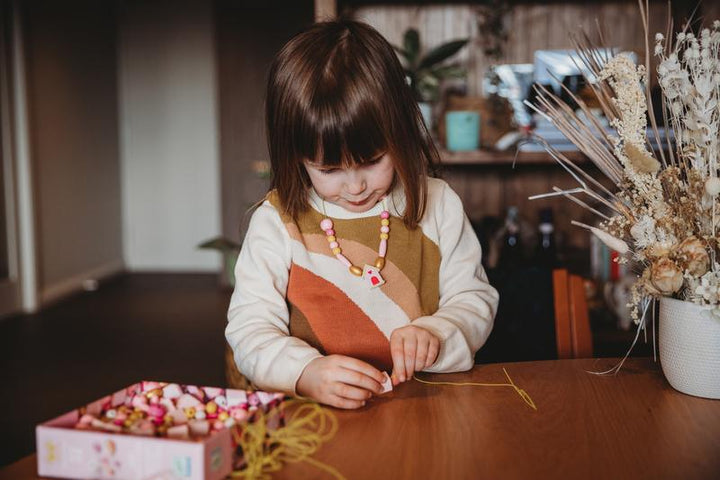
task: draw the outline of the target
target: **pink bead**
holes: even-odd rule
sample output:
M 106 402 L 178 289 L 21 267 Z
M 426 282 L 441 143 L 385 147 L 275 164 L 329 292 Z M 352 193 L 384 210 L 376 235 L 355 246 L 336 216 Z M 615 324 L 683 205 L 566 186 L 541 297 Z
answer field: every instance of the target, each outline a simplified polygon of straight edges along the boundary
M 339 246 L 338 242 L 331 242 L 329 245 L 329 246 L 331 249 L 338 248 Z
M 148 414 L 153 417 L 162 417 L 164 416 L 166 412 L 165 408 L 159 405 L 153 405 L 149 407 Z
M 236 407 L 230 410 L 230 415 L 237 421 L 243 421 L 249 416 L 247 411 L 242 408 Z
M 148 391 L 157 389 L 161 387 L 160 383 L 153 381 L 143 381 L 142 384 L 142 392 L 146 392 Z
M 386 210 L 381 212 L 380 217 L 383 219 L 388 219 L 390 216 L 389 212 Z
M 326 218 L 321 221 L 320 226 L 323 231 L 328 231 L 326 230 L 332 229 L 333 225 L 332 219 Z
M 345 266 L 349 268 L 352 264 L 351 263 L 345 256 L 341 254 L 337 254 L 336 257 L 339 261 L 343 263 Z
M 86 414 L 79 419 L 78 425 L 83 426 L 89 426 L 95 418 L 92 415 Z
M 382 234 L 383 233 L 389 233 L 389 230 L 390 232 L 389 226 L 381 226 L 380 230 Z
M 329 236 L 335 235 L 335 231 L 333 229 L 329 229 L 325 231 L 326 235 Z
M 141 410 L 146 412 L 150 409 L 149 408 L 147 404 L 147 400 L 143 397 L 139 396 L 137 396 L 133 398 L 132 402 L 132 406 L 139 410 Z
M 212 387 L 203 387 L 203 389 L 208 398 L 212 399 L 224 393 L 224 389 L 220 388 Z
M 378 254 L 379 256 L 384 258 L 387 252 L 387 240 L 383 239 L 381 239 L 379 247 Z

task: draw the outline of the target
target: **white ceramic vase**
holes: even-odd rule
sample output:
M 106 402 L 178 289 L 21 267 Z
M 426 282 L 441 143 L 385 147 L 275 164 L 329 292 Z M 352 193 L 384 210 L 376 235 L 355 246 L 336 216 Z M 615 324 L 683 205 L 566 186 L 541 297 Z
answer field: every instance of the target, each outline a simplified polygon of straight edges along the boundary
M 720 399 L 720 320 L 710 313 L 709 308 L 685 301 L 663 297 L 660 301 L 659 330 L 659 350 L 662 369 L 668 381 L 673 388 L 684 393 L 700 397 Z

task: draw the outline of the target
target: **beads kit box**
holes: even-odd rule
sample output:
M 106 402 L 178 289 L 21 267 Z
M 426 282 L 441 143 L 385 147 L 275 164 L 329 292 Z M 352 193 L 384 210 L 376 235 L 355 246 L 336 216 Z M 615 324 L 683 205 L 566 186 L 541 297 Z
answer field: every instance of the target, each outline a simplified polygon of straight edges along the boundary
M 283 400 L 281 394 L 142 381 L 35 427 L 39 476 L 82 479 L 195 480 L 218 480 L 227 477 L 233 470 L 243 465 L 242 452 L 235 443 L 233 434 L 246 423 L 256 421 L 259 416 L 274 409 Z M 281 415 L 274 415 L 275 429 L 282 421 Z

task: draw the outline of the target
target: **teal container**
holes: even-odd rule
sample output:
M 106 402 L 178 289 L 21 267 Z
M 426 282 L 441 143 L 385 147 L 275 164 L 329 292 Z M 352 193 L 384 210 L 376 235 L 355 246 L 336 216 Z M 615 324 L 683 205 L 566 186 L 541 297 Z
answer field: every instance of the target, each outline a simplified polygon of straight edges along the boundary
M 447 148 L 450 151 L 469 151 L 479 149 L 480 129 L 480 114 L 475 111 L 451 111 L 446 113 L 446 126 Z

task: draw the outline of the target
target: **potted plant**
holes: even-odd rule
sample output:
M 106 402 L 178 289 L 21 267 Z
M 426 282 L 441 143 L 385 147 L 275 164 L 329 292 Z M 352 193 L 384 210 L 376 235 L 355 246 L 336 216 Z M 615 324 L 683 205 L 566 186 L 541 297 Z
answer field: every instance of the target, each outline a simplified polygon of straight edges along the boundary
M 428 130 L 432 130 L 432 103 L 438 100 L 440 93 L 440 87 L 443 80 L 451 78 L 463 78 L 466 74 L 466 69 L 457 63 L 442 64 L 447 60 L 461 50 L 468 42 L 467 38 L 454 40 L 440 45 L 425 53 L 422 52 L 419 32 L 415 28 L 410 28 L 403 34 L 403 47 L 393 46 L 403 59 L 406 76 L 418 102 Z
M 235 283 L 234 270 L 236 260 L 240 251 L 241 245 L 231 240 L 224 237 L 216 237 L 200 244 L 197 248 L 204 249 L 214 250 L 218 251 L 222 254 L 224 271 L 225 276 L 230 286 L 234 287 Z
M 673 40 L 656 33 L 654 52 L 659 61 L 655 77 L 662 90 L 664 134 L 655 125 L 648 78 L 651 52 L 646 52 L 645 65 L 638 66 L 627 53 L 597 55 L 600 50 L 587 41 L 578 45 L 583 62 L 597 81 L 590 84 L 614 130 L 609 133 L 591 114 L 583 100 L 566 90 L 578 107 L 579 113 L 566 106 L 558 95 L 540 87 L 534 108 L 548 119 L 589 158 L 608 179 L 613 188 L 607 187 L 546 143 L 546 150 L 579 182 L 576 188 L 530 197 L 567 196 L 601 217 L 598 227 L 572 222 L 588 229 L 607 245 L 621 254 L 621 262 L 632 262 L 638 278 L 632 287 L 633 319 L 638 326 L 637 338 L 652 314 L 651 302 L 660 301 L 659 349 L 662 368 L 669 383 L 677 390 L 701 397 L 720 398 L 720 214 L 720 163 L 720 21 L 716 20 L 711 27 L 701 29 L 696 37 L 686 26 Z M 641 3 L 641 14 L 646 36 L 648 32 L 648 15 Z M 621 363 L 607 372 L 618 371 Z

